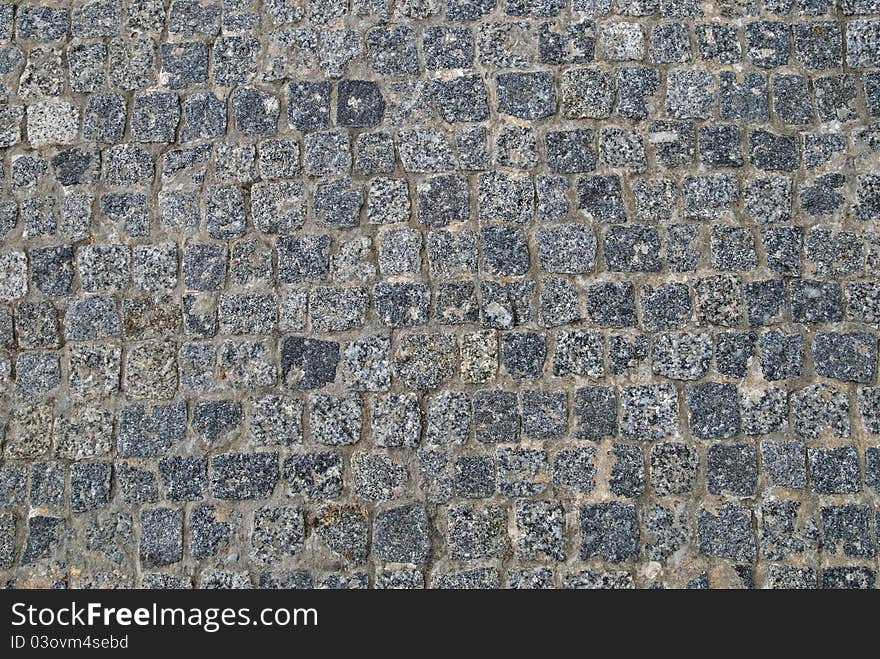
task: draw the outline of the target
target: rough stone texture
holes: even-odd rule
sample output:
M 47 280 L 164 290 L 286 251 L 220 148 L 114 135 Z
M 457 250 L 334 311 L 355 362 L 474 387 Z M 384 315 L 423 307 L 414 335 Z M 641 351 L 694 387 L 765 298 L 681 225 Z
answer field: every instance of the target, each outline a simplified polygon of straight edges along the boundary
M 11 587 L 45 586 L 411 588 L 875 587 L 880 536 L 880 386 L 877 369 L 880 304 L 880 5 L 874 0 L 277 0 L 267 1 L 0 2 L 0 582 Z

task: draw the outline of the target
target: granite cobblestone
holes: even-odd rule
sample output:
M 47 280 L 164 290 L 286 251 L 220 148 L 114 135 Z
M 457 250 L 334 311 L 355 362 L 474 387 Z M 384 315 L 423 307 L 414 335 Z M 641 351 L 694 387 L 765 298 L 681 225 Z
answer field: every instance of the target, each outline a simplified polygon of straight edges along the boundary
M 871 1 L 539 0 L 298 0 L 245 4 L 228 0 L 0 0 L 0 579 L 6 587 L 549 588 L 876 588 L 880 542 L 880 390 L 877 343 L 880 329 L 880 3 Z

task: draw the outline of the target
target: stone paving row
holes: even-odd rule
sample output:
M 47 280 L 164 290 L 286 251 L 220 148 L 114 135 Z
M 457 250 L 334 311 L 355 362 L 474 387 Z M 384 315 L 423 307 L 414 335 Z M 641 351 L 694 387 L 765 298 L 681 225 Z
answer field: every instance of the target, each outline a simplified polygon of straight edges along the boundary
M 876 588 L 880 539 L 880 385 L 877 372 L 880 282 L 880 0 L 0 0 L 0 581 L 10 587 L 546 588 Z

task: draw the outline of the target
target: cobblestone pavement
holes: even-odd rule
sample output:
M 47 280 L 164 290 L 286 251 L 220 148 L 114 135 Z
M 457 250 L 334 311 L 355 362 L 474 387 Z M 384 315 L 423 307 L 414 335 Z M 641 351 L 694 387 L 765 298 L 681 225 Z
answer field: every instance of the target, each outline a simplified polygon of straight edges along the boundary
M 880 0 L 26 0 L 0 3 L 0 389 L 0 580 L 12 587 L 732 587 L 876 587 L 880 517 L 880 387 L 876 386 L 880 281 Z

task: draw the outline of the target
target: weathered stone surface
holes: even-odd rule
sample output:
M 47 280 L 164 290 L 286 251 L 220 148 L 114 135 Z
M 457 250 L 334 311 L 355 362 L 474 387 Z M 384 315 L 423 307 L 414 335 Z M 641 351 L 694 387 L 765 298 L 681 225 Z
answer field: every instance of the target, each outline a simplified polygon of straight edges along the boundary
M 876 587 L 880 416 L 878 376 L 880 174 L 875 173 L 880 142 L 880 3 L 875 0 L 571 0 L 132 0 L 10 3 L 0 4 L 0 377 L 0 581 L 5 584 L 86 587 L 550 588 Z

